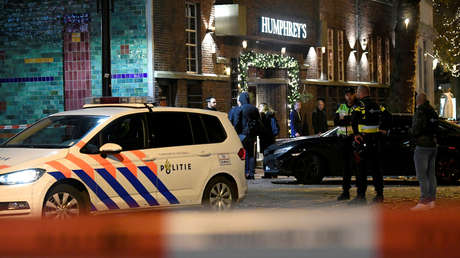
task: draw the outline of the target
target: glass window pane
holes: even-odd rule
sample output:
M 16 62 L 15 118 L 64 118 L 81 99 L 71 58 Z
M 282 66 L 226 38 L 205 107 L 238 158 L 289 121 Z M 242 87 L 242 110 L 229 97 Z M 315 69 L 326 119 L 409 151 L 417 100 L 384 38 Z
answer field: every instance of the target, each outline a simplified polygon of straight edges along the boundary
M 190 4 L 190 16 L 192 17 L 196 17 L 196 12 L 195 8 L 196 10 L 196 5 L 194 4 Z
M 11 147 L 17 147 L 50 148 L 64 148 L 69 147 L 75 144 L 98 125 L 108 119 L 108 117 L 102 116 L 52 116 L 42 120 L 33 126 L 26 129 L 10 140 L 4 145 Z
M 102 130 L 96 137 L 98 137 L 100 142 L 98 148 L 107 143 L 114 143 L 120 145 L 123 149 L 123 151 L 141 149 L 146 149 L 145 138 L 145 122 L 142 115 L 130 115 L 118 119 Z
M 186 113 L 174 112 L 154 112 L 150 114 L 151 140 L 151 148 L 169 147 L 191 145 L 193 144 L 193 140 L 190 127 L 189 121 Z
M 202 115 L 202 118 L 206 128 L 210 144 L 211 143 L 219 143 L 224 141 L 227 137 L 226 133 L 220 121 L 217 117 L 209 115 Z
M 209 142 L 208 141 L 205 128 L 204 127 L 201 118 L 202 117 L 198 114 L 189 114 L 189 115 L 191 122 L 194 139 L 194 143 L 197 144 L 206 144 Z
M 192 30 L 196 30 L 196 19 L 194 18 L 192 19 L 190 19 L 189 28 L 190 29 Z

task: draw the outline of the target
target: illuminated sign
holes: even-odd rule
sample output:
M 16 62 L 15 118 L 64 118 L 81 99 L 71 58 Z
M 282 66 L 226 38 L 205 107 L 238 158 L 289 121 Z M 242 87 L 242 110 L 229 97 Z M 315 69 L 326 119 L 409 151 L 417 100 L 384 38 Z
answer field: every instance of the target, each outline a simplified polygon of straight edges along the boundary
M 264 33 L 283 36 L 290 37 L 305 39 L 307 38 L 307 25 L 304 23 L 300 23 L 289 21 L 282 20 L 266 17 L 261 17 L 261 32 Z

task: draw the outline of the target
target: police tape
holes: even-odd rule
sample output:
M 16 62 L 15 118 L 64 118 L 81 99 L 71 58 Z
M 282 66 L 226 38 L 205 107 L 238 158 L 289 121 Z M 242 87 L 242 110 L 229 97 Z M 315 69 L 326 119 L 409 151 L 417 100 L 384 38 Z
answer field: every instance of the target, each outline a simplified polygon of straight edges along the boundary
M 27 128 L 31 126 L 31 124 L 23 124 L 21 125 L 0 125 L 0 130 L 4 130 L 19 129 L 23 129 Z
M 71 220 L 16 220 L 0 221 L 1 257 L 202 257 L 371 257 L 381 258 L 392 257 L 460 257 L 457 246 L 460 241 L 460 233 L 459 209 L 447 209 L 416 213 L 403 210 L 386 210 L 378 208 L 357 208 L 353 209 L 291 210 L 239 210 L 223 213 L 188 211 L 137 213 L 83 217 Z

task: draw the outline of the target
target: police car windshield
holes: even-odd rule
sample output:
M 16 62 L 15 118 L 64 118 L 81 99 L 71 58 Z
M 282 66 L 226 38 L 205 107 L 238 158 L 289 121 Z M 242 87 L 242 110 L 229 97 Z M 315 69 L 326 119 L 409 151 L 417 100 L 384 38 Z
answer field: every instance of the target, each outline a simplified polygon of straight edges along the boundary
M 36 148 L 65 148 L 73 146 L 75 144 L 98 125 L 109 118 L 106 116 L 85 116 L 74 115 L 70 116 L 51 116 L 44 119 L 23 131 L 5 143 L 2 147 Z

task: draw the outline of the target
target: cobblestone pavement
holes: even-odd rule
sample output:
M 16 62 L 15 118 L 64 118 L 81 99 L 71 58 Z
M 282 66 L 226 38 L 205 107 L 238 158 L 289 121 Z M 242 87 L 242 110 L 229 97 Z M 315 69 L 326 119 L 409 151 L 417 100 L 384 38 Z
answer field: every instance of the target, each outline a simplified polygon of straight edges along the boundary
M 297 183 L 294 177 L 282 177 L 275 179 L 265 179 L 261 178 L 261 174 L 258 173 L 255 180 L 248 181 L 248 195 L 242 202 L 238 204 L 238 209 L 265 208 L 273 209 L 284 208 L 311 208 L 334 207 L 348 207 L 348 201 L 337 201 L 336 198 L 341 192 L 341 178 L 326 178 L 320 185 L 305 185 Z M 402 208 L 404 209 L 415 205 L 418 199 L 419 193 L 419 188 L 416 180 L 412 178 L 386 178 L 384 193 L 385 197 L 384 207 L 392 209 Z M 460 182 L 454 185 L 444 186 L 438 186 L 438 206 L 460 206 Z M 370 186 L 367 194 L 369 204 L 374 196 L 374 188 Z M 351 188 L 351 197 L 356 196 L 356 187 Z

